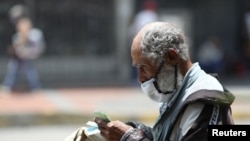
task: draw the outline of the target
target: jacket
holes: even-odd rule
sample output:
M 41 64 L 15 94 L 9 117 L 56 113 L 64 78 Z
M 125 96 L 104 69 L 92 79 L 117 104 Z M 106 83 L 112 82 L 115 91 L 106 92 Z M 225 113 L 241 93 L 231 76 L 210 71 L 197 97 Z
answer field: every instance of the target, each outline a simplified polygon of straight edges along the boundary
M 232 116 L 231 105 L 235 99 L 234 95 L 226 90 L 224 92 L 220 91 L 212 90 L 200 90 L 195 92 L 185 99 L 185 101 L 180 104 L 176 110 L 176 106 L 172 106 L 173 108 L 165 111 L 162 116 L 153 128 L 145 126 L 141 123 L 133 122 L 128 122 L 126 123 L 134 127 L 134 129 L 127 133 L 121 140 L 122 141 L 180 141 L 203 141 L 207 140 L 207 131 L 208 125 L 225 125 L 234 124 Z M 191 111 L 193 106 L 197 104 L 202 104 L 204 105 L 202 109 L 200 114 L 196 120 L 193 125 L 191 125 L 187 132 L 183 135 L 179 134 L 183 127 L 179 127 L 181 121 L 186 120 L 183 119 L 185 111 L 191 107 Z M 174 117 L 171 121 L 170 126 L 168 130 L 161 130 L 160 136 L 156 137 L 153 133 L 155 128 L 159 125 L 164 126 L 164 122 L 169 115 L 169 113 L 176 113 Z M 170 112 L 174 110 L 176 112 Z

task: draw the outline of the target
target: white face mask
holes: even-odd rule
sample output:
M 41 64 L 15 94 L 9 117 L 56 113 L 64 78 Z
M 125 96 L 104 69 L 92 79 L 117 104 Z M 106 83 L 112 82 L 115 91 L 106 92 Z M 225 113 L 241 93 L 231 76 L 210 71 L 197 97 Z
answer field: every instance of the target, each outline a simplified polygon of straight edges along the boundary
M 154 101 L 159 102 L 168 102 L 169 98 L 170 98 L 171 94 L 164 94 L 159 92 L 156 88 L 154 84 L 154 82 L 157 80 L 154 78 L 152 78 L 148 80 L 141 84 L 141 88 L 143 92 L 144 93 L 151 99 Z

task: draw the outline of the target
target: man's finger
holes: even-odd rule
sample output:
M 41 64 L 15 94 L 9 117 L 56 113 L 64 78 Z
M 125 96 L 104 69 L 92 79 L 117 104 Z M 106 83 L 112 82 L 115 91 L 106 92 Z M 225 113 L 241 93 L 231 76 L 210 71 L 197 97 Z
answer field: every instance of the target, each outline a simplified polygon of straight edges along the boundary
M 99 128 L 106 128 L 107 126 L 107 124 L 108 122 L 97 117 L 95 117 L 94 120 L 97 124 Z

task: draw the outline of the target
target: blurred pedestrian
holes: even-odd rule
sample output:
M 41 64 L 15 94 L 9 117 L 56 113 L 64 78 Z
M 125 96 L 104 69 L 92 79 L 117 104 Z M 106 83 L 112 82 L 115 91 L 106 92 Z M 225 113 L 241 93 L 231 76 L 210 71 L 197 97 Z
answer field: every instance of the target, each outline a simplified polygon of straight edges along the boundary
M 131 44 L 133 38 L 138 31 L 146 24 L 157 21 L 159 18 L 157 10 L 157 4 L 155 0 L 144 0 L 143 5 L 142 3 L 141 10 L 137 13 L 136 13 L 129 28 L 129 44 Z M 132 71 L 132 76 L 133 82 L 135 81 L 137 85 L 137 79 L 136 81 L 137 76 L 137 72 L 135 68 L 133 66 Z
M 138 31 L 146 24 L 151 23 L 149 22 L 154 22 L 158 20 L 157 5 L 155 1 L 153 0 L 145 0 L 142 5 L 142 9 L 137 13 L 135 15 L 133 18 L 132 22 L 129 28 L 129 33 L 130 38 L 133 38 Z
M 221 43 L 221 41 L 218 36 L 212 35 L 214 36 L 211 36 L 203 43 L 199 49 L 198 54 L 198 60 L 200 63 L 201 68 L 205 70 L 208 73 L 216 73 L 220 74 L 223 70 L 224 62 L 224 54 L 223 47 Z
M 12 37 L 12 43 L 8 50 L 10 57 L 7 68 L 7 73 L 3 82 L 2 89 L 2 90 L 6 91 L 10 91 L 13 90 L 14 85 L 17 79 L 18 74 L 20 73 L 24 73 L 27 79 L 29 84 L 29 88 L 32 90 L 36 90 L 40 88 L 40 85 L 38 73 L 33 63 L 34 60 L 41 56 L 41 55 L 44 51 L 45 47 L 45 43 L 42 31 L 41 30 L 34 27 L 30 18 L 26 16 L 22 15 L 21 15 L 14 18 L 14 23 L 16 31 L 16 32 Z

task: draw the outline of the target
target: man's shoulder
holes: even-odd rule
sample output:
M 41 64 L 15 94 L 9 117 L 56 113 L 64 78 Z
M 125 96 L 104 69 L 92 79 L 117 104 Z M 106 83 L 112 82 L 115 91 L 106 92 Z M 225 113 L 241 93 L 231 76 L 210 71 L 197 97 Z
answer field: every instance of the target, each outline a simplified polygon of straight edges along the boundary
M 203 102 L 207 103 L 216 104 L 231 105 L 234 101 L 235 97 L 231 92 L 227 91 L 213 90 L 202 89 L 193 93 L 186 98 L 184 103 L 190 103 L 199 102 Z

